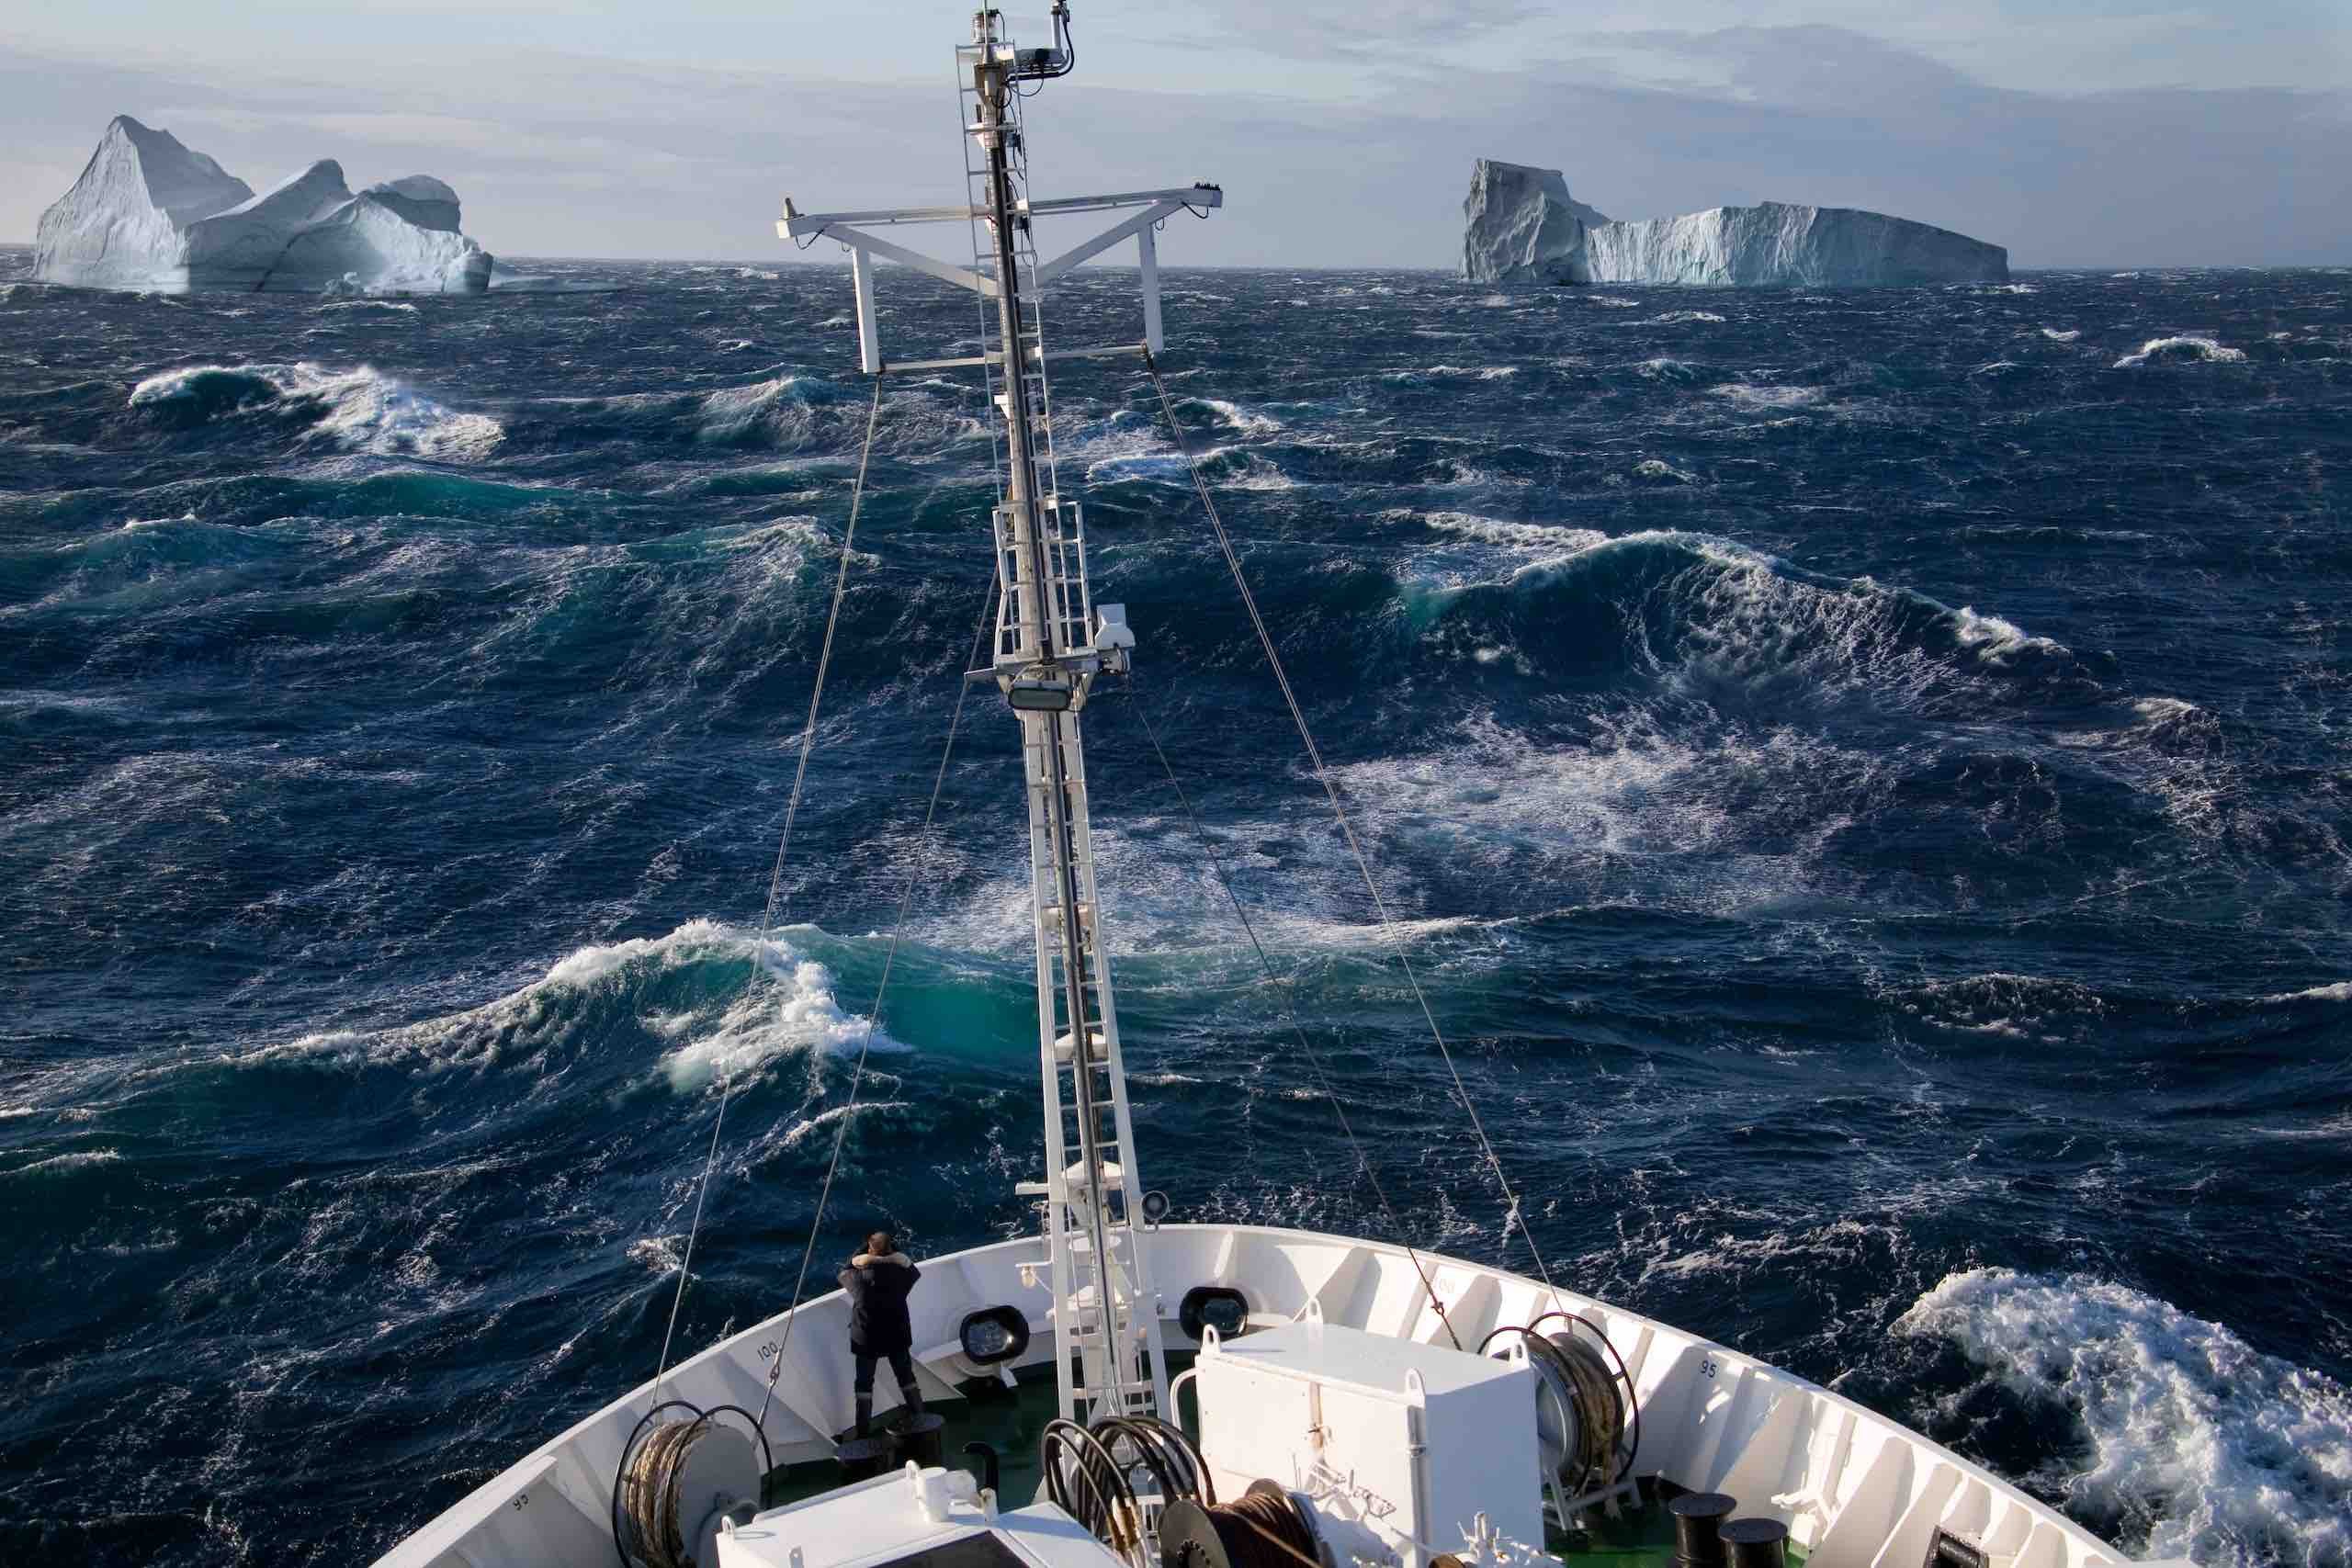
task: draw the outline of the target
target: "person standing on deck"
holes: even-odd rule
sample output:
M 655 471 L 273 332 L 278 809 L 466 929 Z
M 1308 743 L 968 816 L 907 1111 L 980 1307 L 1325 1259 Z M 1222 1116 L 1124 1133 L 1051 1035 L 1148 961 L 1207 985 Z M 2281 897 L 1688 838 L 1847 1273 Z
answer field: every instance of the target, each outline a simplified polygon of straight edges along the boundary
M 894 1235 L 881 1230 L 867 1236 L 865 1251 L 853 1258 L 837 1277 L 852 1306 L 851 1346 L 854 1359 L 855 1438 L 866 1437 L 872 1414 L 874 1376 L 877 1361 L 888 1359 L 909 1413 L 920 1416 L 924 1411 L 911 1360 L 911 1328 L 907 1302 L 921 1271 L 898 1247 Z

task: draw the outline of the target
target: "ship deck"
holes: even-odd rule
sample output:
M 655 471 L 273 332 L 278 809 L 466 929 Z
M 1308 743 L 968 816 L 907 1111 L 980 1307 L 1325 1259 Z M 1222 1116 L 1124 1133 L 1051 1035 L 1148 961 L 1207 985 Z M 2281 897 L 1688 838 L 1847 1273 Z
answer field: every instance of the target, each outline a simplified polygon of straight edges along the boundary
M 944 1462 L 978 1467 L 979 1460 L 966 1453 L 967 1444 L 985 1444 L 998 1455 L 998 1490 L 1007 1506 L 1020 1506 L 1039 1495 L 1039 1442 L 1046 1427 L 1057 1415 L 1057 1391 L 1048 1368 L 1034 1368 L 1009 1391 L 992 1381 L 976 1380 L 964 1385 L 962 1398 L 940 1402 L 931 1407 L 945 1423 L 939 1438 Z M 1667 1483 L 1650 1483 L 1617 1514 L 1593 1510 L 1583 1531 L 1550 1531 L 1544 1545 L 1548 1553 L 1571 1568 L 1674 1568 L 1676 1529 L 1665 1503 L 1684 1489 Z M 779 1466 L 763 1477 L 761 1506 L 771 1509 L 815 1498 L 843 1483 L 843 1468 L 831 1458 Z M 1192 1364 L 1192 1352 L 1170 1352 L 1167 1359 L 1171 1379 Z M 1784 1550 L 1788 1568 L 1804 1568 L 1806 1551 L 1792 1541 Z M 1192 1399 L 1180 1396 L 1182 1426 L 1197 1437 Z M 876 1435 L 889 1434 L 898 1421 L 883 1418 L 873 1425 Z

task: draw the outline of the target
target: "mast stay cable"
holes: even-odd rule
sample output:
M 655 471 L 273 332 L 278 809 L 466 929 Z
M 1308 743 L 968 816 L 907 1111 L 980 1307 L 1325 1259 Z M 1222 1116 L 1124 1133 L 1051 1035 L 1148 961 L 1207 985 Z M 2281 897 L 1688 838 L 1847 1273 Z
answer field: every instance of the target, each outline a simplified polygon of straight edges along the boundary
M 1281 997 L 1284 1021 L 1313 1069 L 1318 1087 L 1331 1103 L 1339 1124 L 1395 1234 L 1398 1235 L 1435 1312 L 1456 1348 L 1464 1349 L 1424 1262 L 1409 1241 L 1408 1229 L 1391 1203 L 1369 1154 L 1355 1133 L 1321 1058 L 1299 1023 L 1293 978 L 1277 973 L 1261 943 L 1249 912 L 1238 897 L 1216 842 L 1209 837 L 1162 746 L 1147 705 L 1136 691 L 1132 672 L 1126 679 L 1127 694 L 1193 832 L 1204 850 L 1221 890 L 1233 909 L 1266 977 Z
M 919 852 L 928 840 L 944 788 L 971 682 L 959 678 L 958 692 L 931 794 L 896 915 L 883 968 L 854 1063 L 848 1099 L 843 1105 L 791 1299 L 785 1314 L 783 1336 L 771 1364 L 756 1423 L 764 1431 L 764 1420 L 785 1362 L 822 1224 L 861 1089 L 869 1053 L 915 892 L 924 878 Z M 995 608 L 995 582 L 992 562 L 989 592 L 983 595 L 982 612 L 975 637 L 973 660 L 977 660 Z
M 1192 482 L 1264 654 L 1375 910 L 1385 941 L 1396 953 L 1482 1151 L 1506 1201 L 1504 1236 L 1515 1224 L 1526 1240 L 1546 1289 L 1557 1299 L 1558 1291 L 1498 1153 L 1487 1134 L 1374 876 L 1250 589 L 1237 553 L 1185 434 L 1153 355 L 1147 347 L 1141 355 L 1179 452 L 1185 457 Z
M 754 976 L 769 947 L 784 865 L 803 794 L 840 615 L 843 604 L 854 532 L 862 502 L 881 404 L 882 380 L 876 377 L 824 633 L 793 783 L 753 956 Z M 668 1370 L 675 1332 L 691 1275 L 691 1262 L 720 1144 L 720 1134 L 733 1084 L 722 1069 L 719 1073 L 721 1093 L 705 1165 L 697 1188 L 695 1205 L 653 1385 L 656 1398 Z
M 755 1424 L 764 1432 L 764 1420 L 783 1369 L 822 1224 L 861 1090 L 869 1054 L 916 890 L 924 881 L 920 852 L 930 838 L 971 685 L 959 672 L 957 695 L 923 818 L 895 917 L 882 970 L 854 1063 L 848 1099 L 843 1104 L 790 1303 L 785 1313 L 783 1335 L 772 1360 Z M 996 608 L 997 588 L 993 562 L 967 668 L 978 660 Z

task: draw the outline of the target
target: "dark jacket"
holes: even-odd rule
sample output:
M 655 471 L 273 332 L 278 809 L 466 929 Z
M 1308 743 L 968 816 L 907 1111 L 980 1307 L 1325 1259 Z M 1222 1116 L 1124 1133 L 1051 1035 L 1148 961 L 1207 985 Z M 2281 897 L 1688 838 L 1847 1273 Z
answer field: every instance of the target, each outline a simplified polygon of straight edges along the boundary
M 852 1304 L 851 1345 L 854 1350 L 881 1356 L 911 1349 L 911 1331 L 907 1300 L 920 1276 L 920 1269 L 901 1252 L 880 1257 L 859 1254 L 837 1276 Z

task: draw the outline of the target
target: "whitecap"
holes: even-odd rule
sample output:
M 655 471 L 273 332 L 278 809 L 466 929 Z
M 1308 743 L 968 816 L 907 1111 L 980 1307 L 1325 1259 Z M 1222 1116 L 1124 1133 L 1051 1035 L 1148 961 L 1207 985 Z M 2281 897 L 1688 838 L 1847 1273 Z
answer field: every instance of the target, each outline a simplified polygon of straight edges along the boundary
M 1823 389 L 1799 386 L 1759 386 L 1740 381 L 1708 389 L 1712 395 L 1722 397 L 1745 408 L 1762 410 L 1785 410 L 1809 406 L 1819 402 L 1824 395 Z
M 907 1110 L 910 1102 L 899 1100 L 867 1100 L 835 1107 L 795 1122 L 786 1130 L 776 1141 L 785 1150 L 799 1147 L 820 1130 L 854 1117 Z
M 627 1002 L 661 984 L 666 975 L 710 963 L 752 963 L 772 978 L 769 986 L 742 985 L 679 1013 L 653 1010 L 648 1032 L 665 1044 L 658 1072 L 680 1093 L 698 1090 L 723 1077 L 737 1079 L 792 1055 L 902 1053 L 911 1049 L 869 1020 L 840 1006 L 831 972 L 785 942 L 707 919 L 695 919 L 662 936 L 585 945 L 560 958 L 535 982 L 474 1009 L 380 1031 L 339 1030 L 315 1033 L 230 1058 L 244 1066 L 319 1057 L 435 1072 L 495 1064 L 509 1056 L 535 1057 L 574 1034 L 592 1016 L 582 1009 L 586 998 L 603 992 Z M 643 1021 L 647 1010 L 631 1005 L 626 1016 Z
M 2014 624 L 1997 615 L 1982 614 L 1964 604 L 1955 611 L 1955 634 L 1959 642 L 1995 664 L 2019 651 L 2030 649 L 2044 652 L 2064 651 L 2055 641 L 2028 634 Z
M 1268 434 L 1283 428 L 1283 422 L 1271 415 L 1244 409 L 1233 402 L 1213 398 L 1201 398 L 1194 400 L 1215 412 L 1221 423 L 1244 434 Z
M 2073 343 L 2082 335 L 2079 329 L 2059 329 L 2044 326 L 2040 329 L 2041 335 L 2055 343 Z
M 641 1265 L 650 1272 L 661 1277 L 676 1272 L 682 1267 L 683 1248 L 687 1237 L 682 1233 L 642 1237 L 628 1246 L 625 1255 L 629 1261 Z
M 1548 553 L 1581 551 L 1608 542 L 1606 534 L 1581 527 L 1506 521 L 1457 511 L 1441 511 L 1423 515 L 1419 520 L 1429 528 L 1516 548 L 1543 550 Z
M 56 1173 L 119 1163 L 122 1157 L 119 1151 L 110 1148 L 68 1153 L 42 1158 L 7 1171 L 6 1175 L 22 1176 L 43 1172 Z
M 2273 1004 L 2309 1001 L 2352 1002 L 2352 979 L 2311 987 L 2297 992 L 2274 994 L 2264 999 Z
M 2113 368 L 2139 367 L 2153 364 L 2172 363 L 2225 363 L 2242 361 L 2247 357 L 2243 350 L 2223 345 L 2211 338 L 2192 335 L 2179 335 L 2147 340 L 2138 351 L 2120 356 L 2114 364 Z
M 831 1055 L 854 1056 L 866 1050 L 898 1055 L 910 1049 L 880 1028 L 871 1017 L 848 1012 L 836 1001 L 833 976 L 822 964 L 804 960 L 793 964 L 782 1000 L 774 1002 L 760 991 L 746 991 L 726 1009 L 710 1033 L 670 1052 L 662 1066 L 673 1089 L 682 1093 L 703 1088 L 723 1077 L 735 1077 L 756 1069 L 771 1059 L 791 1052 L 810 1051 Z
M 129 406 L 159 410 L 187 409 L 205 420 L 272 405 L 317 412 L 309 434 L 331 440 L 347 450 L 458 462 L 481 461 L 503 440 L 503 427 L 489 415 L 454 412 L 394 378 L 364 366 L 339 372 L 306 362 L 189 367 L 148 377 L 133 388 Z
M 1660 459 L 1649 458 L 1637 463 L 1633 471 L 1636 477 L 1656 481 L 1667 481 L 1678 483 L 1697 483 L 1695 475 L 1675 468 Z
M 1992 1267 L 1950 1274 L 1896 1321 L 1896 1332 L 1950 1342 L 1984 1371 L 1987 1381 L 2082 1430 L 2088 1448 L 2059 1478 L 2070 1508 L 2120 1519 L 2143 1538 L 2129 1544 L 2133 1556 L 2187 1558 L 2207 1564 L 2342 1562 L 2352 1549 L 2352 1392 L 2325 1374 L 2256 1350 L 2229 1328 L 2127 1286 L 2081 1274 L 2036 1276 Z

